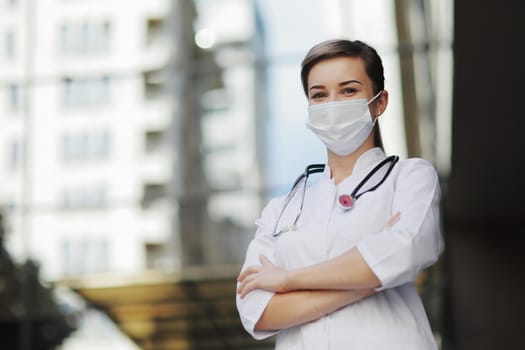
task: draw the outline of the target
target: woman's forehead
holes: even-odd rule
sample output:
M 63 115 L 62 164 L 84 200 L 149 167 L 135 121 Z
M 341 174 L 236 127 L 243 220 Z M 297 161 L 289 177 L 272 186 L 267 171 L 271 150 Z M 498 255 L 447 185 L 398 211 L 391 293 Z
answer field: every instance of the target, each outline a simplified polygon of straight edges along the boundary
M 308 77 L 308 86 L 319 84 L 323 82 L 341 82 L 355 80 L 364 83 L 370 80 L 366 73 L 364 63 L 362 59 L 358 57 L 337 57 L 323 60 L 314 65 L 310 71 Z

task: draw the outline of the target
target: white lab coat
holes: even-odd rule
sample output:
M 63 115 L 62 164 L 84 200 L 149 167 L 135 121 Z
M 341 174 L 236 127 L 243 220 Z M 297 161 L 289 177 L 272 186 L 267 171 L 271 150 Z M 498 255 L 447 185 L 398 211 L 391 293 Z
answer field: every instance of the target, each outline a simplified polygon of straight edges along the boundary
M 321 262 L 339 255 L 355 246 L 382 283 L 377 294 L 341 309 L 316 321 L 277 332 L 254 331 L 254 327 L 272 296 L 272 292 L 258 289 L 251 292 L 241 300 L 237 295 L 237 306 L 243 326 L 255 339 L 262 339 L 277 333 L 276 349 L 291 350 L 323 349 L 340 350 L 378 349 L 421 350 L 437 348 L 420 298 L 416 290 L 414 281 L 419 271 L 437 261 L 440 241 L 439 218 L 439 184 L 436 172 L 431 164 L 421 159 L 411 159 L 399 161 L 383 184 L 377 190 L 365 194 L 356 201 L 353 208 L 346 212 L 337 205 L 337 198 L 342 194 L 349 194 L 374 166 L 386 157 L 380 148 L 373 148 L 362 155 L 356 163 L 352 175 L 336 185 L 330 177 L 330 170 L 327 166 L 323 175 L 313 175 L 305 197 L 303 212 L 298 223 L 297 230 L 284 233 L 276 238 L 272 237 L 274 225 L 283 205 L 284 197 L 271 200 L 256 223 L 258 228 L 248 248 L 244 267 L 259 264 L 259 255 L 264 254 L 277 265 L 287 269 L 297 268 Z M 300 190 L 285 211 L 277 229 L 293 222 L 300 204 L 301 196 Z M 378 182 L 388 167 L 384 166 L 363 188 L 371 187 Z M 392 227 L 383 227 L 396 212 L 401 212 L 400 220 Z

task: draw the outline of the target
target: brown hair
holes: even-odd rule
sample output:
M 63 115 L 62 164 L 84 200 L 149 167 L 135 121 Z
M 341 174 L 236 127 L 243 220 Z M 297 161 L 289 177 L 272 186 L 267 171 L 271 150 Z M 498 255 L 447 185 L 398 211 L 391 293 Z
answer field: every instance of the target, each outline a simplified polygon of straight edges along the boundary
M 362 59 L 364 63 L 366 73 L 371 80 L 374 94 L 378 93 L 384 89 L 384 73 L 382 61 L 376 50 L 365 43 L 358 40 L 353 41 L 341 39 L 335 39 L 322 42 L 312 47 L 306 55 L 301 64 L 301 79 L 305 95 L 308 96 L 308 76 L 312 68 L 319 62 L 330 58 L 343 57 L 357 57 Z M 383 149 L 383 144 L 378 123 L 376 123 L 374 130 L 374 145 Z

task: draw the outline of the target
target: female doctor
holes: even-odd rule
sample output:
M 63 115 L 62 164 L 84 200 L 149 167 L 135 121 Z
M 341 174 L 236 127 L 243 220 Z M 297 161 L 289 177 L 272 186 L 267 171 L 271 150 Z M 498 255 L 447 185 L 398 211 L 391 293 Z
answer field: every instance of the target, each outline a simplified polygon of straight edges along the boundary
M 288 196 L 271 200 L 256 223 L 259 228 L 248 248 L 245 262 L 238 279 L 237 306 L 244 328 L 258 340 L 277 334 L 276 349 L 329 349 L 336 350 L 359 349 L 420 350 L 437 348 L 421 301 L 414 282 L 419 271 L 437 261 L 440 236 L 439 227 L 439 187 L 437 174 L 431 164 L 421 159 L 398 160 L 397 156 L 385 157 L 376 119 L 385 112 L 388 102 L 388 93 L 384 88 L 384 79 L 381 59 L 373 48 L 360 41 L 332 40 L 315 45 L 307 54 L 302 63 L 301 79 L 309 104 L 307 125 L 327 147 L 327 165 L 311 165 L 298 180 Z M 315 182 L 307 180 L 315 172 L 320 172 Z

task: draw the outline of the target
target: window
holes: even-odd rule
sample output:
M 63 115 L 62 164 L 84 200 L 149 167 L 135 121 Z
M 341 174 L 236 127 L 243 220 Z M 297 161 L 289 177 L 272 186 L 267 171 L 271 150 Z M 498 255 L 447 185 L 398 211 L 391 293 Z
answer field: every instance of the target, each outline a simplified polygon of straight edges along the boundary
M 78 134 L 74 135 L 70 134 L 63 135 L 62 144 L 62 152 L 63 160 L 67 162 L 77 160 L 86 159 L 88 158 L 87 151 L 87 135 L 83 134 Z
M 9 58 L 14 58 L 14 57 L 16 53 L 16 48 L 15 35 L 14 31 L 10 30 L 6 32 L 5 42 L 5 46 L 6 56 Z
M 108 240 L 103 238 L 97 239 L 89 239 L 69 238 L 62 241 L 62 255 L 63 275 L 72 275 L 86 273 L 106 272 L 109 271 L 110 265 L 110 246 Z
M 144 90 L 144 94 L 147 99 L 154 99 L 159 97 L 163 94 L 164 90 L 164 86 L 165 80 L 163 73 L 163 71 L 159 69 L 160 70 L 156 70 L 148 71 L 143 73 Z
M 111 136 L 108 130 L 106 130 L 102 132 L 95 138 L 95 140 L 93 148 L 93 153 L 95 157 L 102 158 L 106 158 L 108 157 L 110 153 L 111 143 Z
M 233 103 L 232 97 L 225 88 L 216 88 L 205 92 L 201 95 L 200 104 L 205 111 L 210 113 L 215 112 L 225 111 L 232 107 Z
M 62 159 L 66 162 L 88 160 L 105 159 L 108 157 L 111 151 L 111 135 L 108 130 L 104 130 L 89 133 L 85 132 L 67 133 L 62 137 L 62 143 L 61 145 Z
M 110 100 L 111 78 L 107 76 L 95 78 L 63 78 L 63 103 L 65 107 L 75 107 L 100 106 L 108 104 Z
M 18 110 L 20 106 L 20 90 L 18 85 L 16 84 L 9 84 L 7 88 L 7 103 L 10 109 L 13 110 Z
M 107 192 L 105 186 L 94 186 L 90 187 L 76 188 L 71 189 L 67 189 L 62 192 L 61 201 L 61 208 L 66 210 L 79 209 L 92 209 L 103 208 L 107 207 Z
M 62 52 L 67 53 L 94 53 L 107 52 L 110 47 L 111 33 L 112 31 L 110 22 L 106 20 L 104 21 L 69 22 L 63 24 L 60 29 L 60 44 Z
M 147 28 L 146 45 L 149 46 L 153 45 L 161 39 L 165 33 L 165 22 L 164 18 L 151 18 L 147 20 Z
M 151 153 L 160 150 L 164 145 L 164 132 L 160 130 L 150 130 L 145 133 L 145 149 L 147 153 Z
M 19 167 L 21 155 L 21 146 L 19 142 L 20 141 L 12 141 L 10 145 L 9 144 L 8 155 L 8 168 L 12 170 L 16 170 Z
M 162 199 L 165 199 L 167 195 L 167 189 L 165 184 L 145 184 L 143 189 L 143 193 L 142 204 L 143 208 L 149 208 L 155 203 Z
M 146 268 L 151 269 L 161 269 L 164 267 L 167 255 L 166 246 L 160 243 L 145 243 L 146 267 Z

